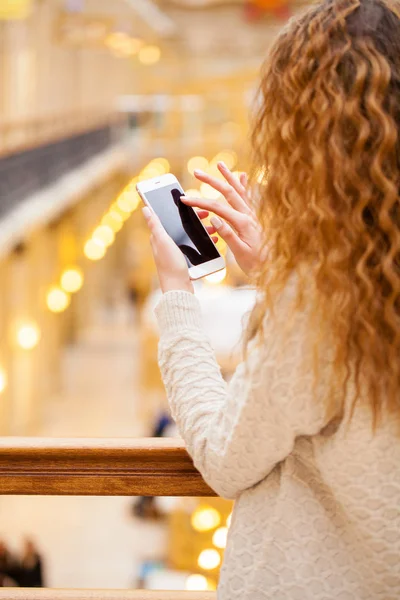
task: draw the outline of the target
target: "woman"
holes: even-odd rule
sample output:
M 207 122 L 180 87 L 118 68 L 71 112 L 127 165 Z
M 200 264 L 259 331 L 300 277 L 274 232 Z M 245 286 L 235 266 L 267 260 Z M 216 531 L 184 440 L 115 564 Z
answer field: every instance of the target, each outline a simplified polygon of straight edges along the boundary
M 155 215 L 145 209 L 164 297 L 157 310 L 161 333 L 160 364 L 174 416 L 194 462 L 208 483 L 222 496 L 237 499 L 219 586 L 220 600 L 391 599 L 400 598 L 400 209 L 400 6 L 398 0 L 329 0 L 289 23 L 274 45 L 265 66 L 261 86 L 261 108 L 254 128 L 255 170 L 263 175 L 252 213 L 244 185 L 220 164 L 224 184 L 198 172 L 198 177 L 221 191 L 229 204 L 190 199 L 185 203 L 216 214 L 213 226 L 229 244 L 242 268 L 255 277 L 260 298 L 248 328 L 252 339 L 245 359 L 227 388 L 203 332 L 198 304 L 194 296 L 183 257 L 166 235 Z

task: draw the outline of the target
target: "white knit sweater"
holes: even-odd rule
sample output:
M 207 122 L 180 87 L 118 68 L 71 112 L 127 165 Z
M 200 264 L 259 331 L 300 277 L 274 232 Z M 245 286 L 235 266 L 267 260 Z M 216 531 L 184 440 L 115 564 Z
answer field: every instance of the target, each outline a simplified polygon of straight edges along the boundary
M 174 417 L 196 466 L 210 486 L 222 496 L 236 500 L 220 582 L 218 596 L 219 600 L 398 600 L 400 596 L 400 439 L 393 418 L 384 418 L 375 435 L 372 434 L 370 416 L 367 410 L 358 408 L 350 425 L 345 419 L 335 427 L 326 423 L 323 389 L 318 389 L 319 402 L 314 399 L 312 370 L 304 368 L 307 351 L 304 345 L 306 321 L 300 314 L 292 321 L 284 340 L 278 340 L 274 329 L 280 318 L 266 325 L 266 347 L 250 354 L 246 365 L 241 365 L 228 386 L 223 381 L 210 344 L 203 332 L 200 308 L 195 296 L 184 292 L 169 292 L 161 300 L 157 312 L 161 335 L 159 354 L 160 366 Z

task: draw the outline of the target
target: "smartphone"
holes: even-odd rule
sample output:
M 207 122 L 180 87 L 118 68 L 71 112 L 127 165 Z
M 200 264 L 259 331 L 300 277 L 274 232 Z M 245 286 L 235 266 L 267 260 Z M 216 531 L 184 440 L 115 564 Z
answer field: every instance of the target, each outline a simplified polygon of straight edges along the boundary
M 190 279 L 196 280 L 221 270 L 225 268 L 225 262 L 194 209 L 184 204 L 180 199 L 184 193 L 182 188 L 175 176 L 171 174 L 167 174 L 137 183 L 137 190 L 144 203 L 156 213 L 165 229 L 183 253 L 188 264 Z

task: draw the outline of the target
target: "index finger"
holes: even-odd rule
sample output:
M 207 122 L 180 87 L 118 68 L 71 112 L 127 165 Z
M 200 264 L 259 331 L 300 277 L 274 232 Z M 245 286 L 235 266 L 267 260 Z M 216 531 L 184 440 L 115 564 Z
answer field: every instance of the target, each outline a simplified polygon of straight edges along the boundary
M 216 190 L 222 195 L 223 195 L 232 207 L 239 211 L 246 213 L 248 212 L 248 207 L 238 192 L 228 179 L 229 175 L 226 171 L 227 167 L 225 167 L 225 172 L 219 168 L 219 169 L 226 180 L 221 180 L 201 170 L 195 170 L 194 173 L 195 177 L 204 183 L 208 184 Z M 236 187 L 241 186 L 240 182 L 237 181 Z M 230 178 L 235 179 L 232 173 Z
M 182 196 L 181 201 L 185 204 L 194 208 L 196 207 L 214 213 L 232 225 L 236 231 L 240 231 L 244 224 L 248 218 L 240 212 L 236 210 L 226 203 L 214 200 L 203 198 Z

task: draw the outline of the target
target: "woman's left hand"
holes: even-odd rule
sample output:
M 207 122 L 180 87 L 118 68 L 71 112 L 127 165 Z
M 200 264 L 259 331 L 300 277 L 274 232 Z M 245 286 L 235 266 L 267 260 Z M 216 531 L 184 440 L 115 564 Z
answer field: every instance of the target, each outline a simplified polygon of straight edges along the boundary
M 185 257 L 181 251 L 165 230 L 156 214 L 150 208 L 144 207 L 143 213 L 151 233 L 150 239 L 158 273 L 161 288 L 163 293 L 170 291 L 182 290 L 193 293 L 194 289 L 189 276 L 188 268 Z

